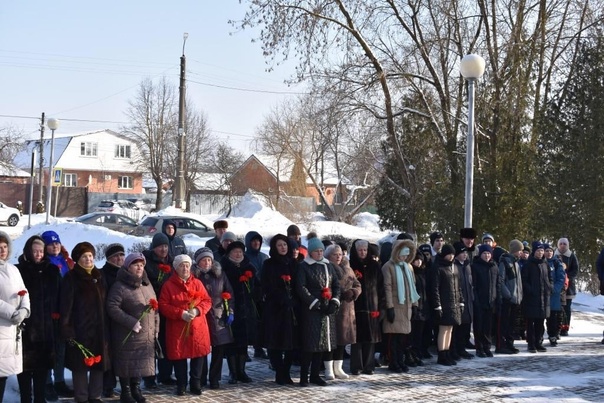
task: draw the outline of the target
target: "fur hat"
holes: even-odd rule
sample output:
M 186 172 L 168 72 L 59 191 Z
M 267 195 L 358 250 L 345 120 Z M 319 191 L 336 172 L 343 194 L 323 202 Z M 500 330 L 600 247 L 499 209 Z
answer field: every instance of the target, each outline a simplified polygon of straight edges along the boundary
M 444 239 L 443 234 L 440 232 L 436 231 L 434 232 L 433 232 L 429 235 L 430 243 L 433 246 L 436 239 Z
M 320 239 L 316 238 L 313 238 L 308 241 L 307 251 L 308 249 L 308 254 L 309 254 L 319 249 L 324 249 L 324 246 Z
M 213 223 L 213 227 L 215 230 L 220 228 L 224 229 L 228 228 L 228 222 L 225 220 L 218 220 Z
M 521 241 L 515 239 L 511 241 L 510 240 L 509 249 L 510 253 L 514 254 L 523 250 L 524 246 Z
M 59 236 L 56 232 L 52 231 L 44 231 L 41 236 L 44 241 L 45 245 L 49 245 L 56 242 L 61 243 Z
M 72 259 L 76 262 L 78 262 L 81 257 L 84 253 L 88 252 L 92 253 L 93 257 L 95 257 L 96 253 L 95 248 L 91 243 L 87 242 L 81 242 L 77 244 L 76 244 L 71 253 L 71 255 Z
M 152 243 L 151 244 L 150 249 L 154 249 L 159 246 L 165 245 L 169 245 L 169 240 L 167 236 L 163 233 L 160 232 L 155 234 L 152 239 Z
M 486 244 L 481 244 L 479 247 L 479 255 L 480 255 L 485 252 L 489 252 L 492 256 L 493 252 L 493 248 L 490 245 Z
M 125 251 L 124 246 L 118 243 L 112 243 L 106 247 L 104 252 L 105 254 L 105 258 L 108 259 L 118 254 L 125 254 Z
M 227 248 L 226 251 L 227 256 L 232 250 L 238 248 L 244 251 L 245 253 L 245 246 L 243 242 L 239 241 L 235 241 L 231 243 L 230 243 Z
M 220 241 L 222 242 L 226 240 L 232 240 L 233 242 L 237 241 L 237 237 L 233 232 L 227 231 L 222 236 Z
M 202 247 L 195 252 L 194 257 L 195 263 L 198 264 L 201 259 L 205 257 L 210 257 L 213 262 L 214 258 L 214 257 L 213 253 L 211 249 L 207 247 Z
M 142 261 L 145 266 L 146 264 L 146 260 L 143 254 L 141 253 L 136 252 L 129 254 L 125 259 L 124 263 L 124 267 L 127 268 L 132 264 L 138 261 Z
M 179 267 L 183 262 L 187 262 L 190 264 L 192 264 L 192 259 L 186 254 L 180 254 L 182 255 L 178 255 L 174 258 L 173 265 L 173 266 L 175 269 Z
M 448 244 L 444 244 L 439 255 L 442 257 L 444 257 L 450 254 L 456 255 L 455 254 L 455 249 L 452 245 Z
M 473 228 L 464 228 L 460 229 L 460 238 L 475 239 L 477 234 L 475 229 Z

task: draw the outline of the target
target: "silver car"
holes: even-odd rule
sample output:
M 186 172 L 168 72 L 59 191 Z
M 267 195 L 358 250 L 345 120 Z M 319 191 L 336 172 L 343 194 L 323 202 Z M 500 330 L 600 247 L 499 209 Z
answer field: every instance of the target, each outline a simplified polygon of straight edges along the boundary
M 158 216 L 146 216 L 134 231 L 132 235 L 141 236 L 152 236 L 156 233 L 162 231 L 163 224 L 167 219 L 175 223 L 177 228 L 177 235 L 193 234 L 203 238 L 208 237 L 215 237 L 215 232 L 210 223 L 204 223 L 200 220 L 184 216 L 164 215 Z

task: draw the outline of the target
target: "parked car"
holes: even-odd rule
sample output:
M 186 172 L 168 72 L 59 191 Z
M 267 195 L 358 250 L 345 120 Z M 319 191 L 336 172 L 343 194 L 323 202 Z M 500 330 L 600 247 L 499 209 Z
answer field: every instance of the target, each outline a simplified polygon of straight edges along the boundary
M 136 221 L 129 217 L 120 214 L 101 212 L 94 212 L 80 216 L 74 219 L 75 222 L 91 225 L 101 226 L 112 230 L 128 234 L 132 233 L 138 224 Z
M 20 212 L 17 208 L 9 207 L 0 201 L 0 222 L 6 222 L 8 226 L 15 226 L 18 224 L 20 217 Z
M 128 198 L 126 200 L 131 202 L 139 208 L 148 212 L 155 212 L 155 201 L 147 198 L 148 199 L 134 198 Z
M 205 223 L 200 220 L 184 216 L 164 215 L 155 215 L 145 217 L 141 223 L 137 226 L 132 235 L 141 236 L 153 236 L 156 232 L 161 232 L 163 224 L 166 220 L 171 220 L 177 225 L 177 235 L 194 234 L 200 237 L 214 237 L 215 233 L 211 223 Z
M 96 212 L 107 212 L 121 214 L 131 218 L 137 221 L 139 221 L 147 212 L 142 209 L 130 201 L 126 200 L 104 200 L 96 207 L 91 211 Z

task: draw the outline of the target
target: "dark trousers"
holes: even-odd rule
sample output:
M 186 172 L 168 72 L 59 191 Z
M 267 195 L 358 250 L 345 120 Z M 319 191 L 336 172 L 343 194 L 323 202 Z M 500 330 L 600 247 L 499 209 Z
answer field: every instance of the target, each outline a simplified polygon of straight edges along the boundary
M 425 321 L 417 320 L 411 320 L 411 327 L 412 329 L 410 337 L 411 339 L 411 346 L 418 351 L 422 350 L 424 344 L 423 339 L 424 335 Z
M 8 377 L 0 377 L 0 401 L 4 401 L 3 396 L 4 398 L 4 394 L 7 378 Z
M 275 371 L 275 378 L 277 382 L 291 380 L 290 373 L 293 359 L 293 355 L 291 350 L 284 351 L 280 350 L 268 349 L 268 356 L 272 367 Z
M 566 304 L 562 306 L 565 314 L 565 321 L 561 324 L 566 327 L 565 328 L 568 332 L 569 326 L 570 328 L 571 316 L 571 311 L 572 313 L 571 307 L 572 303 L 572 299 L 566 299 Z
M 310 376 L 311 380 L 314 378 L 319 377 L 324 352 L 301 352 L 300 381 L 303 382 L 307 380 L 310 366 Z
M 109 370 L 104 372 L 103 382 L 103 386 L 104 390 L 107 389 L 115 389 L 117 382 L 116 377 L 113 371 L 113 369 L 109 369 Z
M 454 326 L 453 330 L 452 343 L 457 352 L 465 351 L 467 345 L 470 340 L 471 334 L 471 329 L 472 323 L 462 323 L 458 326 Z
M 86 402 L 91 399 L 100 399 L 103 386 L 103 371 L 97 370 L 92 370 L 88 371 L 73 371 L 72 375 L 74 391 L 74 400 L 77 402 Z
M 375 343 L 358 343 L 351 345 L 351 349 L 350 368 L 351 372 L 360 371 L 373 371 L 375 368 Z
M 552 310 L 549 317 L 546 319 L 547 331 L 549 337 L 557 337 L 560 333 L 560 329 L 561 319 L 563 315 L 561 310 L 555 310 L 557 311 Z
M 54 382 L 64 382 L 64 371 L 65 367 L 64 363 L 65 359 L 65 342 L 58 339 L 55 343 L 55 350 L 56 354 L 55 363 L 53 370 L 48 370 L 47 373 L 46 384 L 53 384 L 53 378 L 52 376 L 54 372 Z
M 492 343 L 491 333 L 493 317 L 492 309 L 483 309 L 475 307 L 474 316 L 474 331 L 476 350 L 479 351 L 486 351 L 491 349 Z
M 405 357 L 405 352 L 409 345 L 410 338 L 410 334 L 390 333 L 392 334 L 385 334 L 388 341 L 388 353 L 389 361 L 390 365 L 396 366 L 397 364 L 400 366 L 404 365 Z
M 207 356 L 203 358 L 202 362 L 201 377 L 201 385 L 204 386 L 207 384 L 208 378 L 208 373 L 209 371 L 209 381 L 210 385 L 218 385 L 221 377 L 223 362 L 225 355 L 225 345 L 221 345 L 219 346 L 213 346 L 212 349 L 211 359 L 208 371 L 208 363 Z
M 32 382 L 33 384 L 33 403 L 45 403 L 45 390 L 47 370 L 43 369 L 42 370 L 30 371 L 25 371 L 17 375 L 17 376 L 22 403 L 32 403 Z
M 514 341 L 514 328 L 517 318 L 520 313 L 520 305 L 503 302 L 501 306 L 497 324 L 497 331 L 496 348 L 498 349 L 506 347 L 513 347 Z
M 205 357 L 198 357 L 190 359 L 189 370 L 190 381 L 191 385 L 195 387 L 200 388 L 201 382 L 201 375 L 202 363 Z M 187 375 L 188 359 L 183 359 L 181 360 L 174 360 L 172 361 L 177 382 L 177 386 L 182 387 L 186 387 L 187 383 Z
M 529 349 L 533 349 L 537 346 L 541 344 L 544 331 L 544 318 L 525 318 L 526 322 L 527 330 L 526 338 Z

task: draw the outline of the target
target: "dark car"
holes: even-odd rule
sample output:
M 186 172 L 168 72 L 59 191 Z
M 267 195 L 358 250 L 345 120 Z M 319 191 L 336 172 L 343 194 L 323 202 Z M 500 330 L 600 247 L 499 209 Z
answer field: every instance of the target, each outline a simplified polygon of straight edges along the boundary
M 73 221 L 85 224 L 101 226 L 112 230 L 128 234 L 131 234 L 137 226 L 137 222 L 129 217 L 120 214 L 101 212 L 95 212 L 83 215 L 74 219 Z
M 193 234 L 203 238 L 208 237 L 214 237 L 215 233 L 211 223 L 205 223 L 200 220 L 184 216 L 161 215 L 157 216 L 148 216 L 144 218 L 142 222 L 138 225 L 133 234 L 137 236 L 153 236 L 156 232 L 161 232 L 164 221 L 169 220 L 173 221 L 177 227 L 177 235 Z

